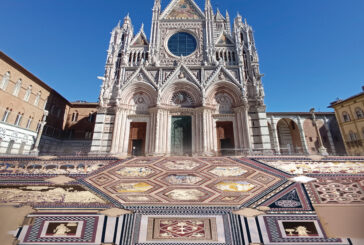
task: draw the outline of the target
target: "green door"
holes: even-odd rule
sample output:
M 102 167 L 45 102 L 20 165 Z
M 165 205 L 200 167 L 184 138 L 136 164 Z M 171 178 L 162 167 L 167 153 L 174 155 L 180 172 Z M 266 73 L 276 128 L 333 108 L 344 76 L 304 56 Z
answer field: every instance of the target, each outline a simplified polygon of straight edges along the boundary
M 172 116 L 171 135 L 171 153 L 174 155 L 186 155 L 186 154 L 190 155 L 192 151 L 192 138 L 191 121 L 191 117 L 189 116 L 174 116 L 173 118 Z

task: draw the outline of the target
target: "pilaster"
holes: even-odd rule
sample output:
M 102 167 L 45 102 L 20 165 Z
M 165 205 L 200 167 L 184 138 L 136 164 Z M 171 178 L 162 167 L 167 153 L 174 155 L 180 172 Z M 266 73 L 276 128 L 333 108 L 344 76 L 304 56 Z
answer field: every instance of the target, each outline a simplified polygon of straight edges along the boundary
M 302 147 L 303 147 L 303 151 L 305 154 L 309 154 L 308 145 L 306 139 L 306 135 L 305 137 L 303 122 L 300 117 L 301 116 L 297 116 L 297 122 L 300 135 Z

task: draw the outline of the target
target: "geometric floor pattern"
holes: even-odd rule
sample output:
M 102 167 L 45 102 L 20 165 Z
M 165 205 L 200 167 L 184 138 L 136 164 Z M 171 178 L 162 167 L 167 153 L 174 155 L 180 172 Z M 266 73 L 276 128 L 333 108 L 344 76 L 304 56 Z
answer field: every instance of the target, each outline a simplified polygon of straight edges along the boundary
M 143 158 L 134 159 L 104 168 L 86 178 L 85 181 L 97 189 L 104 194 L 125 205 L 137 204 L 156 205 L 160 204 L 165 205 L 224 205 L 239 206 L 260 195 L 270 190 L 284 181 L 284 174 L 268 172 L 257 164 L 251 164 L 237 161 L 227 158 L 203 159 L 205 158 L 184 158 L 157 158 L 153 159 Z
M 134 245 L 231 245 L 266 244 L 270 245 L 293 244 L 338 244 L 347 245 L 352 244 L 349 238 L 328 237 L 314 209 L 315 205 L 364 205 L 364 178 L 363 159 L 327 159 L 320 161 L 313 161 L 307 158 L 259 158 L 255 159 L 232 157 L 141 157 L 120 160 L 113 158 L 72 158 L 43 160 L 35 158 L 0 159 L 0 206 L 5 205 L 19 206 L 29 205 L 36 209 L 34 213 L 28 215 L 21 226 L 13 233 L 19 244 L 82 244 L 86 245 L 109 244 Z M 97 212 L 114 207 L 130 210 L 130 214 L 108 216 Z M 64 174 L 73 180 L 64 184 L 54 184 L 47 180 Z M 313 177 L 315 181 L 303 184 L 289 180 L 298 175 Z M 243 215 L 235 211 L 246 208 L 261 212 L 257 216 Z

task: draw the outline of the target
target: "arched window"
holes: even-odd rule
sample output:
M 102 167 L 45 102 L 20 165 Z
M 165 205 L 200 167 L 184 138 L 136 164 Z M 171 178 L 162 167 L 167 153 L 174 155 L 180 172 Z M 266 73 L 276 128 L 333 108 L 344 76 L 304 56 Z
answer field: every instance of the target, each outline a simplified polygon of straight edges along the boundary
M 89 122 L 93 122 L 93 112 L 90 112 L 89 115 L 88 120 Z
M 348 122 L 352 119 L 350 119 L 350 115 L 346 112 L 344 111 L 342 114 L 344 122 Z
M 29 129 L 31 126 L 33 118 L 30 116 L 27 122 L 26 128 Z
M 50 110 L 50 114 L 55 115 L 56 110 L 56 106 L 54 105 L 52 105 Z
M 40 90 L 37 94 L 36 99 L 35 97 L 34 105 L 37 106 L 39 105 L 39 103 L 41 95 L 41 91 Z
M 6 90 L 10 77 L 10 73 L 9 71 L 5 73 L 2 78 L 0 86 L 0 89 L 5 90 Z
M 37 125 L 36 132 L 38 133 L 41 127 L 41 121 L 39 121 Z
M 15 126 L 19 126 L 21 123 L 22 118 L 23 114 L 19 112 L 15 120 L 14 124 Z
M 13 147 L 13 146 L 15 142 L 14 140 L 10 140 L 6 151 L 6 154 L 11 154 Z
M 78 111 L 75 111 L 72 115 L 72 122 L 76 122 L 78 119 Z
M 240 39 L 242 40 L 240 40 L 243 44 L 244 40 L 244 35 L 241 31 L 240 35 Z
M 92 139 L 92 132 L 90 131 L 86 131 L 85 134 L 85 139 Z
M 356 115 L 358 119 L 364 118 L 364 113 L 362 109 L 358 107 L 358 108 L 355 109 Z
M 23 80 L 19 79 L 16 84 L 14 90 L 13 94 L 14 96 L 18 96 L 21 88 L 22 82 L 22 81 Z
M 59 108 L 57 108 L 56 115 L 56 116 L 58 119 L 61 115 L 61 109 Z
M 357 140 L 357 134 L 352 131 L 350 131 L 349 134 L 349 139 L 350 141 L 354 141 Z
M 3 122 L 7 122 L 7 120 L 12 110 L 10 108 L 6 108 L 6 109 L 3 115 L 2 120 Z
M 29 101 L 30 96 L 32 92 L 32 85 L 30 85 L 27 89 L 25 94 L 24 97 L 24 101 Z

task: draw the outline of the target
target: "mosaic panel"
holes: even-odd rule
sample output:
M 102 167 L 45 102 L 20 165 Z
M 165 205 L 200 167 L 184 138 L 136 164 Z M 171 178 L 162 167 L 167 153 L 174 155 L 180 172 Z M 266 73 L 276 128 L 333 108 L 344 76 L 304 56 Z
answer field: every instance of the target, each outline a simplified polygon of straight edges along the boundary
M 156 240 L 181 240 L 194 241 L 198 240 L 213 241 L 217 241 L 216 232 L 216 219 L 198 218 L 149 218 L 148 223 L 148 232 L 147 239 L 151 241 Z
M 341 239 L 333 238 L 328 238 L 325 233 L 319 221 L 317 216 L 313 215 L 285 215 L 287 216 L 279 215 L 268 215 L 264 216 L 260 216 L 258 217 L 260 229 L 262 234 L 264 244 L 280 244 L 284 243 L 289 244 L 293 244 L 297 243 L 302 244 L 348 244 L 347 242 Z
M 226 216 L 218 215 L 203 215 L 199 216 L 193 215 L 140 215 L 136 222 L 139 227 L 135 240 L 135 244 L 230 244 L 231 240 L 231 235 L 229 226 L 229 222 Z
M 314 210 L 302 184 L 294 183 L 287 186 L 283 186 L 282 188 L 279 188 L 266 196 L 260 201 L 253 205 L 253 207 L 262 206 L 266 206 L 270 208 L 269 212 L 298 211 L 296 212 L 310 211 Z
M 107 202 L 102 199 L 89 191 L 80 186 L 72 185 L 58 185 L 51 186 L 45 185 L 2 185 L 0 188 L 0 203 L 8 205 L 11 204 L 44 204 L 48 203 L 52 205 L 61 204 L 61 205 L 68 204 L 68 205 L 75 204 L 85 205 L 96 204 L 106 204 Z
M 144 165 L 136 164 L 139 160 L 135 159 L 107 167 L 100 172 L 83 179 L 101 192 L 107 195 L 123 204 L 142 204 L 146 203 L 155 204 L 163 203 L 168 204 L 184 204 L 205 205 L 211 202 L 214 205 L 232 205 L 239 206 L 243 202 L 263 193 L 283 181 L 285 180 L 277 174 L 271 176 L 265 168 L 267 166 L 257 163 L 245 165 L 243 161 L 239 162 L 226 158 L 205 158 L 175 157 L 167 158 L 155 158 L 153 163 L 148 159 L 149 163 Z M 259 169 L 263 167 L 262 171 Z
M 189 0 L 179 0 L 173 8 L 166 17 L 166 19 L 199 19 L 200 17 L 199 13 L 197 11 L 194 6 L 193 6 Z
M 116 162 L 116 159 L 110 159 L 100 160 L 89 158 L 91 159 L 67 159 L 61 160 L 57 158 L 53 160 L 42 160 L 35 158 L 26 158 L 19 160 L 10 159 L 0 159 L 0 175 L 6 174 L 37 175 L 86 175 L 94 172 L 98 170 L 103 167 Z
M 305 184 L 306 187 L 311 199 L 314 204 L 364 204 L 364 177 L 326 177 L 318 178 L 316 182 L 312 182 Z
M 259 159 L 259 161 L 263 162 L 273 167 L 281 170 L 291 174 L 301 175 L 310 174 L 364 174 L 364 161 L 344 161 L 346 160 L 338 161 L 340 160 L 332 161 L 321 161 L 287 160 L 271 160 Z
M 156 164 L 156 166 L 158 166 L 166 170 L 171 171 L 191 171 L 195 170 L 200 169 L 206 165 L 206 164 L 203 163 L 192 158 L 168 158 Z
M 184 173 L 178 173 L 179 172 L 172 174 L 173 173 L 169 173 L 165 175 L 164 175 L 157 179 L 158 180 L 170 185 L 185 185 L 189 186 L 193 185 L 197 185 L 206 181 L 206 178 L 198 174 Z
M 188 188 L 186 187 L 178 187 L 174 188 L 172 187 L 161 191 L 156 194 L 161 197 L 163 197 L 162 198 L 171 202 L 190 203 L 199 203 L 204 201 L 214 194 L 210 192 L 205 189 L 197 187 Z
M 47 215 L 37 216 L 32 219 L 34 219 L 33 224 L 29 226 L 23 239 L 21 239 L 21 244 L 47 244 L 51 243 L 72 244 L 99 244 L 101 241 L 102 224 L 105 217 L 97 215 L 76 215 Z
M 134 166 L 129 165 L 124 167 L 114 169 L 108 173 L 112 174 L 117 177 L 122 178 L 132 178 L 130 179 L 137 178 L 148 178 L 151 176 L 158 174 L 159 172 L 161 172 L 156 169 L 149 166 L 148 167 L 144 166 L 138 166 L 132 165 Z
M 118 194 L 123 193 L 127 194 L 130 193 L 147 193 L 157 189 L 159 185 L 153 182 L 145 180 L 120 180 L 122 181 L 117 181 L 106 187 L 105 188 L 109 190 L 112 193 Z

